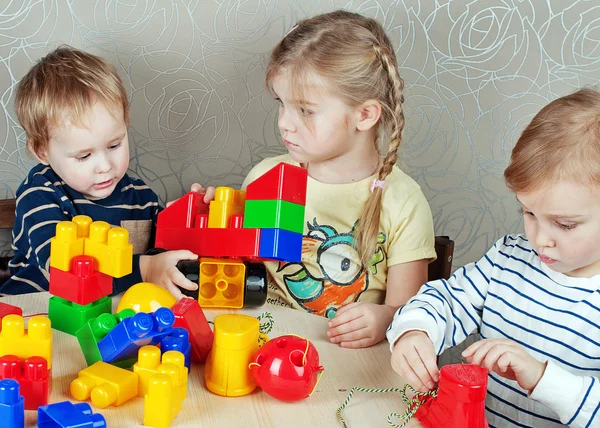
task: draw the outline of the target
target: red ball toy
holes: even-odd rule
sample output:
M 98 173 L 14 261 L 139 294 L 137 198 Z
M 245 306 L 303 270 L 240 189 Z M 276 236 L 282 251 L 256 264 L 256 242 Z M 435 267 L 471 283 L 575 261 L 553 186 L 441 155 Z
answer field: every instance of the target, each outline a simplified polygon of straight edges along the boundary
M 272 339 L 260 348 L 250 366 L 256 384 L 268 394 L 277 399 L 288 402 L 298 401 L 309 396 L 316 386 L 320 372 L 324 370 L 319 364 L 319 357 L 316 348 L 306 339 L 291 335 L 286 335 Z

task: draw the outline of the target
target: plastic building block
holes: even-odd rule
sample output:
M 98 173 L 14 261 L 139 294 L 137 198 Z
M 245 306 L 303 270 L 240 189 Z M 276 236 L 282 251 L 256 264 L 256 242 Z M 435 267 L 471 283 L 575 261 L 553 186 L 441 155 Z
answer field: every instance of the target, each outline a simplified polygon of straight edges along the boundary
M 74 404 L 68 401 L 65 401 L 45 406 L 41 406 L 38 410 L 38 428 L 103 428 L 107 426 L 105 418 L 100 414 L 93 414 L 91 407 L 88 403 L 82 403 Z
M 2 427 L 13 428 L 24 428 L 24 398 L 19 393 L 19 383 L 13 379 L 0 380 L 0 423 Z
M 92 222 L 91 217 L 81 215 L 73 217 L 72 221 L 65 221 L 57 223 L 55 237 L 51 238 L 50 266 L 63 271 L 69 271 L 71 266 L 71 261 L 73 257 L 84 254 L 84 238 L 88 235 L 89 227 Z
M 282 261 L 295 262 L 300 262 L 302 258 L 302 244 L 303 234 L 280 229 L 261 229 L 260 258 Z
M 153 345 L 157 344 L 165 337 L 170 334 L 175 320 L 173 313 L 169 308 L 159 308 L 152 314 L 144 313 L 140 312 L 130 318 L 125 319 L 106 335 L 103 339 L 98 342 L 98 347 L 102 357 L 103 361 L 111 363 L 136 357 L 140 347 L 147 345 Z
M 103 360 L 98 347 L 98 342 L 106 336 L 119 323 L 125 319 L 134 316 L 135 312 L 131 309 L 125 309 L 114 315 L 108 313 L 102 314 L 96 318 L 90 320 L 79 329 L 76 333 L 77 338 L 85 358 L 88 366 L 92 365 L 97 362 Z
M 271 340 L 261 347 L 255 357 L 250 367 L 254 378 L 258 386 L 271 396 L 282 401 L 292 402 L 306 398 L 312 393 L 318 381 L 319 375 L 324 369 L 320 366 L 318 353 L 314 345 L 306 339 L 291 335 L 286 335 Z
M 214 200 L 210 202 L 210 207 L 208 221 L 208 228 L 225 228 L 229 226 L 231 216 L 235 214 L 243 214 L 244 210 L 245 195 L 245 191 L 239 190 L 235 190 L 229 187 L 217 187 Z
M 259 259 L 260 235 L 260 229 L 240 228 L 203 228 L 175 229 L 161 228 L 159 225 L 156 232 L 156 247 L 171 250 L 187 249 L 198 255 L 205 257 L 219 257 L 250 258 Z
M 84 254 L 94 257 L 98 262 L 98 270 L 103 273 L 116 278 L 122 277 L 131 273 L 132 269 L 133 251 L 133 245 L 128 243 L 129 237 L 129 233 L 126 228 L 117 227 L 111 228 L 108 223 L 101 221 L 95 221 L 90 226 L 90 230 L 89 237 L 85 239 Z
M 6 316 L 12 314 L 22 316 L 22 309 L 19 307 L 15 306 L 5 303 L 0 302 L 0 321 Z M 1 330 L 1 325 L 0 327 L 0 332 Z
M 117 313 L 127 308 L 133 309 L 136 312 L 145 312 L 147 313 L 156 311 L 160 307 L 171 308 L 178 301 L 165 289 L 152 283 L 146 282 L 142 282 L 134 285 L 127 290 L 122 296 L 117 308 Z
M 64 332 L 71 335 L 75 335 L 78 330 L 88 321 L 97 317 L 104 313 L 110 314 L 112 309 L 112 301 L 110 297 L 104 297 L 94 302 L 83 306 L 56 296 L 49 298 L 48 315 L 52 323 L 52 327 L 56 330 Z
M 144 426 L 159 428 L 168 428 L 177 414 L 174 410 L 176 398 L 172 394 L 173 387 L 171 378 L 165 374 L 160 373 L 152 376 L 150 380 L 148 391 L 145 395 L 144 404 Z
M 204 202 L 204 194 L 193 192 L 189 192 L 176 201 L 158 215 L 157 224 L 164 228 L 173 228 L 177 229 L 184 228 L 190 228 L 194 227 L 196 220 L 196 216 L 200 214 L 209 214 L 209 204 Z M 167 248 L 160 245 L 156 245 L 157 248 Z
M 205 369 L 205 378 L 207 389 L 216 394 L 223 396 L 240 396 L 248 394 L 254 390 L 256 386 L 250 370 L 249 365 L 258 349 L 259 325 L 258 319 L 246 315 L 221 314 L 214 318 L 214 342 L 213 347 L 207 359 Z
M 198 302 L 192 299 L 183 298 L 171 308 L 176 319 L 174 327 L 180 327 L 184 328 L 188 331 L 190 343 L 192 347 L 192 361 L 204 362 L 213 345 L 214 335 Z
M 307 178 L 307 169 L 285 163 L 280 163 L 248 185 L 246 191 L 246 200 L 282 200 L 302 205 L 305 205 L 306 198 Z
M 100 361 L 87 368 L 80 371 L 77 378 L 71 382 L 70 387 L 71 394 L 76 400 L 84 401 L 91 397 L 92 404 L 100 408 L 105 408 L 111 405 L 118 406 L 137 395 L 139 378 L 137 374 Z
M 304 228 L 304 217 L 305 209 L 304 205 L 295 204 L 290 202 L 278 200 L 247 200 L 244 215 L 244 228 L 271 228 L 282 229 L 302 234 Z
M 440 371 L 440 378 L 437 397 L 427 400 L 420 406 L 415 415 L 424 428 L 442 427 L 447 428 L 475 428 L 488 427 L 488 423 L 485 417 L 485 400 L 487 391 L 488 373 L 486 369 L 480 366 L 467 364 L 453 364 L 442 367 Z
M 41 357 L 31 357 L 23 361 L 18 357 L 11 355 L 0 357 L 0 379 L 13 379 L 18 381 L 20 386 L 20 393 L 24 397 L 26 410 L 35 410 L 40 406 L 48 404 L 48 400 L 51 381 L 51 373 L 48 369 L 46 360 Z
M 200 265 L 199 291 L 198 302 L 203 307 L 243 308 L 244 300 L 245 274 L 246 265 L 240 260 L 228 259 L 200 258 Z
M 80 255 L 73 257 L 71 264 L 71 270 L 65 271 L 50 267 L 50 279 L 49 292 L 54 295 L 75 303 L 79 305 L 87 305 L 111 294 L 113 286 L 113 277 L 97 271 L 97 261 L 91 256 Z
M 191 346 L 189 340 L 189 334 L 187 330 L 183 328 L 179 327 L 175 327 L 170 334 L 163 339 L 160 345 L 162 352 L 173 351 L 177 351 L 183 354 L 184 358 L 184 363 L 185 367 L 189 370 L 190 369 L 191 353 Z
M 143 346 L 138 353 L 138 361 L 134 366 L 133 371 L 139 376 L 138 393 L 139 396 L 143 396 L 148 393 L 152 377 L 159 373 L 166 374 L 171 378 L 173 388 L 172 392 L 175 398 L 173 402 L 174 408 L 177 414 L 181 409 L 181 403 L 187 396 L 188 377 L 189 373 L 184 364 L 184 358 L 183 354 L 177 351 L 168 351 L 163 353 L 161 358 L 161 350 L 155 346 Z
M 52 337 L 51 324 L 49 318 L 44 316 L 34 316 L 29 320 L 27 333 L 25 332 L 23 316 L 15 315 L 8 315 L 2 319 L 2 330 L 0 333 L 0 356 L 9 355 L 14 355 L 23 359 L 35 356 L 39 356 L 45 359 L 48 365 L 48 369 L 52 369 Z

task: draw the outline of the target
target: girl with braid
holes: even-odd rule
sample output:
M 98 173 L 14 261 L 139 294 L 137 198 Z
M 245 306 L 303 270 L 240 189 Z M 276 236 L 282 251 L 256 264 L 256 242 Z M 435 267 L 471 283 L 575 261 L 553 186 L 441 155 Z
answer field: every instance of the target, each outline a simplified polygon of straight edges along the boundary
M 303 237 L 303 258 L 301 263 L 266 263 L 270 276 L 268 302 L 325 316 L 330 319 L 327 334 L 332 342 L 348 348 L 368 347 L 382 341 L 395 312 L 427 281 L 427 264 L 435 258 L 433 222 L 429 206 L 418 184 L 396 166 L 404 123 L 402 82 L 392 44 L 379 23 L 355 13 L 337 11 L 300 21 L 279 43 L 272 52 L 267 69 L 267 86 L 279 104 L 278 127 L 288 153 L 282 156 L 265 159 L 250 171 L 243 187 L 282 161 L 305 167 L 309 174 Z M 381 145 L 389 147 L 383 156 L 380 151 Z

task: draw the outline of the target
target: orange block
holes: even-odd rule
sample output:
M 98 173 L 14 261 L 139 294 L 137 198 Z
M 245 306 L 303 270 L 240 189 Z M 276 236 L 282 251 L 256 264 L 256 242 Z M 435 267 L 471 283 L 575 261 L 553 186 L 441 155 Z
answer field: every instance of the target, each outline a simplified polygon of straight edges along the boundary
M 200 258 L 200 267 L 199 290 L 198 301 L 201 307 L 243 308 L 244 303 L 244 294 L 246 278 L 246 266 L 241 260 L 235 259 Z

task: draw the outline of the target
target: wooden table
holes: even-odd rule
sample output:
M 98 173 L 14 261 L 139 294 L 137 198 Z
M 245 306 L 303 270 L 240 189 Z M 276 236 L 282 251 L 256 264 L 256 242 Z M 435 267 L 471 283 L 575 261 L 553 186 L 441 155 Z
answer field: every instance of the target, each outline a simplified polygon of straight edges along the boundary
M 275 321 L 273 331 L 268 335 L 272 338 L 286 334 L 295 334 L 308 338 L 316 347 L 325 371 L 313 394 L 305 400 L 293 403 L 281 402 L 272 398 L 258 388 L 247 396 L 231 398 L 223 397 L 211 393 L 204 387 L 204 364 L 193 364 L 189 377 L 188 397 L 183 403 L 183 407 L 171 427 L 343 427 L 336 417 L 336 410 L 344 401 L 352 387 L 379 388 L 401 387 L 404 383 L 390 367 L 390 354 L 387 342 L 366 349 L 350 350 L 329 343 L 326 334 L 327 319 L 294 310 L 268 305 L 261 308 L 248 310 L 205 310 L 206 318 L 211 321 L 218 313 L 242 313 L 256 317 L 265 311 L 271 312 Z M 86 365 L 75 337 L 53 330 L 53 383 L 50 403 L 68 400 L 75 402 L 69 394 L 69 384 Z M 357 392 L 343 414 L 349 428 L 387 427 L 386 416 L 395 411 L 402 412 L 406 409 L 399 395 L 392 393 L 367 393 Z M 109 428 L 143 426 L 143 399 L 139 396 L 118 407 L 98 409 L 92 405 L 94 411 L 103 414 Z M 36 293 L 2 298 L 1 301 L 21 307 L 24 316 L 47 312 L 49 293 Z M 36 427 L 37 412 L 26 411 L 26 427 Z M 421 425 L 413 419 L 407 426 L 416 427 Z M 119 298 L 115 298 L 112 303 L 115 309 Z

